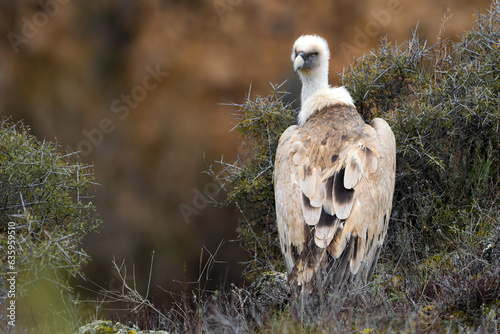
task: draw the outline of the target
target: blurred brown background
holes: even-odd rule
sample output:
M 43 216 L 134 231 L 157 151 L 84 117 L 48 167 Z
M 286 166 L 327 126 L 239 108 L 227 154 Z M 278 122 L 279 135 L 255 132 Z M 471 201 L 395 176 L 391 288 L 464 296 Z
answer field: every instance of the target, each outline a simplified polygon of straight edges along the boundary
M 293 42 L 300 34 L 315 33 L 326 37 L 332 50 L 330 81 L 338 85 L 340 72 L 351 62 L 378 45 L 380 37 L 387 35 L 389 41 L 400 43 L 407 39 L 417 24 L 420 37 L 434 44 L 444 14 L 449 4 L 454 17 L 449 20 L 446 36 L 454 40 L 475 21 L 474 12 L 487 10 L 490 1 L 408 0 L 331 1 L 197 0 L 120 0 L 98 1 L 44 0 L 12 1 L 0 0 L 0 115 L 12 115 L 13 120 L 24 120 L 40 139 L 56 140 L 71 152 L 80 148 L 85 162 L 94 164 L 99 187 L 95 199 L 103 223 L 101 233 L 88 236 L 83 246 L 94 260 L 85 268 L 89 278 L 102 285 L 113 284 L 114 279 L 110 269 L 113 256 L 119 261 L 125 259 L 130 266 L 135 263 L 138 278 L 147 279 L 151 252 L 155 250 L 154 283 L 168 290 L 177 291 L 180 285 L 172 280 L 193 281 L 198 278 L 200 250 L 204 245 L 211 253 L 225 239 L 217 257 L 222 263 L 216 264 L 212 272 L 213 286 L 225 281 L 232 282 L 240 279 L 245 252 L 229 240 L 233 239 L 238 216 L 234 208 L 215 208 L 198 195 L 210 192 L 210 179 L 200 172 L 205 169 L 203 157 L 210 162 L 223 155 L 229 162 L 236 155 L 238 136 L 231 129 L 235 122 L 230 114 L 237 109 L 220 103 L 241 102 L 252 84 L 252 94 L 268 94 L 271 83 L 278 84 L 289 78 L 286 89 L 299 93 L 298 81 L 291 69 L 290 53 Z M 191 210 L 183 218 L 179 207 Z

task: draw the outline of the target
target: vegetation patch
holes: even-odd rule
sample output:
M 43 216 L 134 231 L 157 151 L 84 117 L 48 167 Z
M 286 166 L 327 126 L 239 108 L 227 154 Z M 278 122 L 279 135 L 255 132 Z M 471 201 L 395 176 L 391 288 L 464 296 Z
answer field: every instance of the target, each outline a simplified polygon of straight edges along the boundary
M 53 298 L 45 295 L 49 290 L 57 295 L 62 291 L 71 292 L 69 278 L 83 275 L 82 268 L 90 258 L 80 247 L 81 240 L 89 232 L 96 231 L 100 223 L 89 195 L 95 186 L 92 166 L 78 162 L 75 154 L 66 154 L 56 143 L 38 140 L 30 133 L 29 128 L 21 123 L 13 123 L 6 119 L 0 119 L 0 249 L 9 251 L 10 258 L 3 251 L 0 260 L 0 289 L 1 303 L 5 305 L 7 299 L 16 301 L 18 318 L 29 316 L 25 312 L 32 312 L 43 300 L 51 304 L 48 309 L 55 308 Z M 15 297 L 6 290 L 12 285 L 5 281 L 15 275 Z M 2 312 L 0 316 L 5 321 L 6 314 Z

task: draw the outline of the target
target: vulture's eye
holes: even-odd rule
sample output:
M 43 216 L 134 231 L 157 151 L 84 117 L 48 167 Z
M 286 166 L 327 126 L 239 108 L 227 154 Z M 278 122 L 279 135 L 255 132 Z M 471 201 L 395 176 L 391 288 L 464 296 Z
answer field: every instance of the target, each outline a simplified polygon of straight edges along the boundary
M 319 52 L 313 52 L 309 54 L 309 58 L 312 59 L 316 57 L 317 57 L 318 53 Z

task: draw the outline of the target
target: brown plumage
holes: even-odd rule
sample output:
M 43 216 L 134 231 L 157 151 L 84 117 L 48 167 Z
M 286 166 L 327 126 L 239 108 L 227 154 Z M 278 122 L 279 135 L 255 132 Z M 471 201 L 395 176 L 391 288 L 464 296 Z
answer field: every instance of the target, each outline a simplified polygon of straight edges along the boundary
M 384 120 L 376 118 L 368 126 L 359 115 L 345 87 L 331 88 L 327 84 L 329 51 L 327 44 L 320 36 L 301 36 L 294 44 L 292 59 L 302 81 L 302 106 L 299 116 L 299 125 L 289 127 L 281 136 L 276 155 L 274 177 L 277 221 L 281 246 L 289 276 L 289 283 L 300 291 L 309 291 L 315 286 L 325 288 L 339 286 L 348 281 L 366 282 L 372 276 L 386 233 L 391 210 L 395 176 L 395 138 L 390 128 Z

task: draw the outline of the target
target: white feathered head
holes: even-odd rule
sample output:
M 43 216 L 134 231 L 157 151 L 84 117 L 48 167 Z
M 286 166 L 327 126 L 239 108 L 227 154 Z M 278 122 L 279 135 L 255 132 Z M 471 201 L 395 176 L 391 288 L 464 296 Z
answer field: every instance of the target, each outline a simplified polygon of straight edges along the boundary
M 330 57 L 330 53 L 328 45 L 325 39 L 316 35 L 303 35 L 294 42 L 291 58 L 293 65 L 294 72 L 300 71 L 299 74 L 305 75 L 311 72 L 324 71 L 324 70 L 328 71 L 328 64 Z

